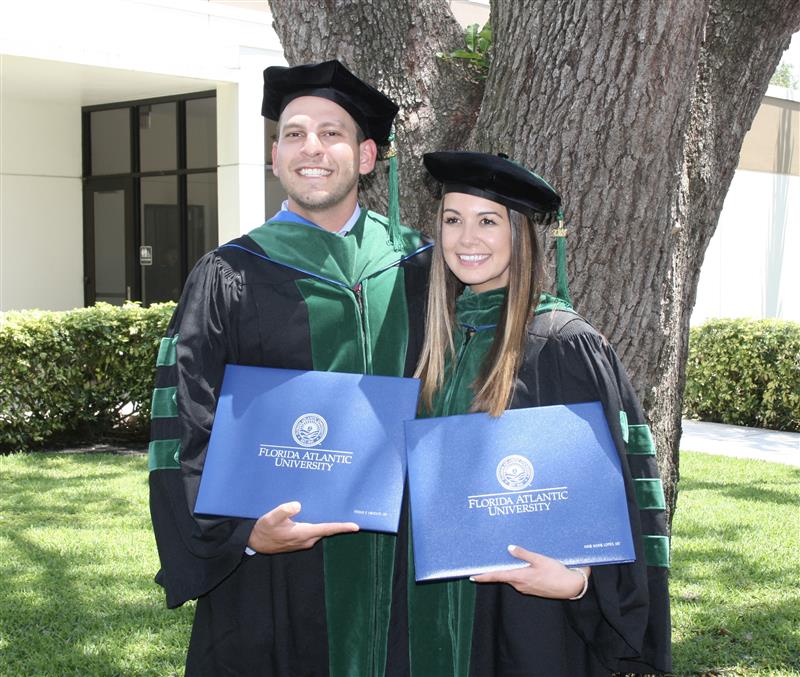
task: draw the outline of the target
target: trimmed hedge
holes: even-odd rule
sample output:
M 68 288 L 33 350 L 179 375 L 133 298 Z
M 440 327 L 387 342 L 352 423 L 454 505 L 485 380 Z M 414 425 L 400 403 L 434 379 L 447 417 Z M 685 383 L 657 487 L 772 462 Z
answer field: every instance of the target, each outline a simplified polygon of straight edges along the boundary
M 0 451 L 28 449 L 51 443 L 94 440 L 106 436 L 123 436 L 138 440 L 146 440 L 157 350 L 176 304 L 157 304 L 147 308 L 131 303 L 121 307 L 100 303 L 93 307 L 64 312 L 28 311 L 0 313 Z M 687 417 L 726 423 L 800 432 L 800 323 L 774 320 L 713 320 L 691 330 L 684 412 Z
M 687 381 L 684 396 L 684 414 L 690 418 L 778 430 L 800 431 L 800 324 L 791 321 L 769 320 L 720 319 L 711 321 L 690 330 L 689 357 L 687 367 Z
M 145 309 L 135 303 L 118 306 L 100 303 L 92 307 L 63 312 L 27 311 L 0 313 L 0 450 L 29 449 L 47 443 L 92 440 L 111 435 L 146 440 L 158 347 L 174 308 L 175 303 L 157 304 Z

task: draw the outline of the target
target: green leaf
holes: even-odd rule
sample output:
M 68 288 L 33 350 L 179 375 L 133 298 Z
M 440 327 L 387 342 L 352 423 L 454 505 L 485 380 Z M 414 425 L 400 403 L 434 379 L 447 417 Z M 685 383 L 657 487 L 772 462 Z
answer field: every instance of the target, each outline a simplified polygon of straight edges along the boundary
M 456 50 L 450 53 L 450 57 L 472 60 L 477 60 L 481 59 L 481 55 L 477 53 L 463 50 Z
M 466 28 L 465 33 L 465 41 L 467 46 L 469 50 L 474 51 L 476 42 L 476 37 L 479 31 L 479 26 L 477 23 L 471 25 Z

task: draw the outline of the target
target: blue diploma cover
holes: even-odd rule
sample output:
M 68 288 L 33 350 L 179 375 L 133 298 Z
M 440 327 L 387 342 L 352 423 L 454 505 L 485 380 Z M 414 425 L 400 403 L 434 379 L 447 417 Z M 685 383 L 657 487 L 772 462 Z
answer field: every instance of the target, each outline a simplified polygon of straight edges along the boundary
M 419 389 L 418 379 L 226 365 L 196 505 L 195 513 L 252 518 L 256 518 L 287 501 L 299 500 L 303 507 L 296 520 L 306 522 L 354 522 L 366 530 L 397 532 L 407 463 L 403 443 L 403 422 L 415 416 Z
M 631 562 L 635 559 L 620 460 L 600 402 L 509 410 L 496 419 L 482 413 L 409 421 L 405 424 L 416 580 L 461 577 L 493 570 L 511 569 L 527 565 L 507 553 L 510 543 L 554 558 L 570 566 Z

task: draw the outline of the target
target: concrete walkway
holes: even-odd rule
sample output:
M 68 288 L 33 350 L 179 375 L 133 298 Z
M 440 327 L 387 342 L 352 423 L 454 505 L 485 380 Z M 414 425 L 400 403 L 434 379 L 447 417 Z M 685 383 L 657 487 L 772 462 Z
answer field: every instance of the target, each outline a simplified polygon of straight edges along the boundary
M 681 450 L 694 451 L 743 458 L 758 459 L 800 467 L 800 433 L 785 432 L 715 423 L 693 421 L 684 419 L 682 423 L 682 435 L 679 447 Z

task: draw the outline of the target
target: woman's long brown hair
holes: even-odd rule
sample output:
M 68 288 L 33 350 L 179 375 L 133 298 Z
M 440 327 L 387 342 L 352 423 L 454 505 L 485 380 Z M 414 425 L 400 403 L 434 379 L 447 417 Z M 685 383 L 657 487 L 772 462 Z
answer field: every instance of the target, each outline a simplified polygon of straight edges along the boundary
M 513 396 L 515 380 L 524 354 L 527 326 L 539 299 L 544 282 L 544 268 L 541 250 L 532 221 L 526 215 L 508 209 L 512 240 L 508 291 L 500 315 L 493 342 L 484 360 L 482 368 L 472 387 L 475 394 L 471 411 L 485 411 L 498 417 L 508 406 Z M 453 338 L 456 299 L 465 287 L 447 267 L 441 249 L 442 205 L 440 202 L 437 218 L 437 244 L 434 248 L 427 303 L 425 339 L 415 376 L 422 380 L 421 406 L 429 411 L 433 409 L 434 397 L 444 383 L 447 358 L 455 353 Z

